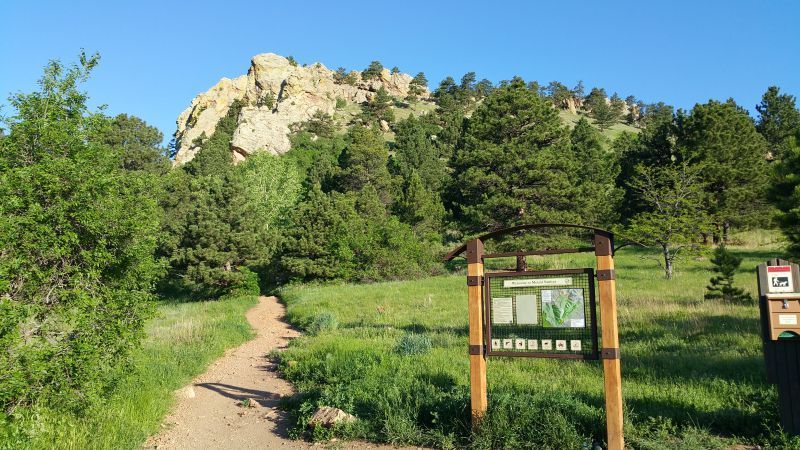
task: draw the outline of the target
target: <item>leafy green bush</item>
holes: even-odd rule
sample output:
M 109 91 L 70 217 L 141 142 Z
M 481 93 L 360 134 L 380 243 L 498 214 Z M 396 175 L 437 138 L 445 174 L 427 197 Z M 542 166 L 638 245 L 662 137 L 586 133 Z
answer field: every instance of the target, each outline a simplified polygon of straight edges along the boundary
M 345 108 L 347 105 L 347 104 L 346 100 L 340 97 L 337 97 L 336 100 L 335 108 L 338 110 Z
M 318 334 L 322 332 L 334 330 L 338 328 L 338 321 L 337 316 L 332 312 L 328 311 L 324 311 L 315 316 L 308 328 L 308 331 L 312 334 Z
M 406 333 L 399 339 L 395 348 L 395 352 L 401 355 L 409 356 L 422 355 L 429 353 L 432 347 L 431 339 L 427 335 L 414 333 Z
M 15 112 L 6 122 L 10 133 L 0 141 L 0 281 L 0 379 L 0 414 L 13 414 L 40 403 L 64 410 L 80 411 L 103 394 L 125 367 L 128 355 L 141 339 L 144 321 L 153 313 L 150 290 L 162 267 L 154 258 L 159 216 L 154 195 L 159 179 L 142 171 L 123 171 L 121 152 L 104 144 L 110 122 L 105 116 L 88 112 L 86 95 L 78 89 L 99 59 L 81 54 L 81 64 L 66 68 L 56 61 L 49 63 L 39 84 L 41 91 L 13 96 L 9 101 Z

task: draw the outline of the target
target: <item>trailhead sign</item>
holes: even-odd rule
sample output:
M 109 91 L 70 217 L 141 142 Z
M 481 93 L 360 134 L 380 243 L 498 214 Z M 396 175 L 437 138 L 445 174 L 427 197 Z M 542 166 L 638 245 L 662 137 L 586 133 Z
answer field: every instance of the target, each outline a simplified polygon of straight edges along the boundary
M 471 412 L 473 427 L 478 425 L 488 410 L 487 361 L 488 357 L 531 357 L 582 360 L 602 360 L 606 417 L 607 449 L 624 450 L 620 355 L 617 315 L 614 259 L 614 234 L 608 231 L 588 226 L 569 224 L 531 224 L 502 229 L 479 236 L 454 249 L 444 259 L 448 261 L 466 252 L 467 268 Z M 587 241 L 592 245 L 575 248 L 548 248 L 502 253 L 485 253 L 484 242 L 492 238 L 545 229 L 544 236 L 584 234 L 581 238 L 569 242 Z M 530 256 L 590 252 L 595 254 L 596 267 L 555 270 L 528 270 L 526 257 Z M 484 261 L 488 259 L 516 257 L 516 271 L 485 272 Z M 598 328 L 598 309 L 602 326 Z M 600 328 L 602 340 L 597 336 Z
M 496 273 L 486 273 L 486 324 L 487 356 L 520 356 L 554 358 L 599 359 L 594 276 L 594 270 L 582 269 Z

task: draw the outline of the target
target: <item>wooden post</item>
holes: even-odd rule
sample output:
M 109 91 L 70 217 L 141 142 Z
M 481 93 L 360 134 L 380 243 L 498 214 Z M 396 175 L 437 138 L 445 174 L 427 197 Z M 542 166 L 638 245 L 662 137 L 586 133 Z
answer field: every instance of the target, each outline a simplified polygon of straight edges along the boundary
M 597 231 L 594 239 L 598 279 L 602 337 L 601 357 L 603 358 L 604 378 L 604 387 L 607 425 L 607 440 L 608 450 L 624 450 L 622 393 L 621 390 L 621 374 L 617 314 L 614 262 L 613 257 L 613 243 L 612 236 L 608 233 Z
M 467 242 L 467 275 L 469 322 L 469 337 L 471 410 L 472 426 L 475 427 L 486 412 L 488 403 L 487 394 L 486 361 L 484 354 L 484 337 L 483 304 L 482 299 L 484 267 L 482 258 L 483 252 L 483 244 L 481 240 L 475 239 Z

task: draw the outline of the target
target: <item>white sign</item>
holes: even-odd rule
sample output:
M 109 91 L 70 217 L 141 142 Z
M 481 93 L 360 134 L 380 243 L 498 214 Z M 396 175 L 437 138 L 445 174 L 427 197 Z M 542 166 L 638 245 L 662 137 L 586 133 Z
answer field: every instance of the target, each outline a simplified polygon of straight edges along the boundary
M 791 270 L 791 266 L 786 265 L 784 266 L 767 266 L 767 282 L 768 292 L 773 293 L 789 293 L 794 292 L 793 279 Z
M 503 288 L 533 287 L 550 286 L 567 286 L 572 285 L 572 277 L 564 277 L 560 278 L 551 278 L 529 279 L 519 279 L 503 280 Z
M 493 324 L 513 324 L 513 299 L 509 297 L 507 298 L 492 298 L 492 310 L 491 312 Z
M 798 321 L 797 320 L 797 315 L 793 314 L 779 314 L 778 316 L 780 325 L 797 325 Z
M 518 350 L 525 350 L 525 339 L 516 339 L 515 342 L 515 349 Z
M 538 350 L 538 341 L 535 339 L 530 339 L 527 341 L 528 349 L 531 350 Z
M 570 350 L 575 351 L 581 351 L 582 349 L 582 342 L 579 340 L 571 340 L 570 343 Z

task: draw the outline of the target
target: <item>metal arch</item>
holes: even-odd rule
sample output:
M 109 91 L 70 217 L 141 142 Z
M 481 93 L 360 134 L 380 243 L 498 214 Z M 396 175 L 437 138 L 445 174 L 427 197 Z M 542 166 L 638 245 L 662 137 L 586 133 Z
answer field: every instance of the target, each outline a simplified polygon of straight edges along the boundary
M 595 232 L 605 234 L 612 237 L 612 246 L 614 233 L 605 229 L 584 225 L 561 223 L 538 223 L 534 224 L 520 225 L 497 230 L 478 236 L 473 239 L 479 239 L 483 241 L 508 234 L 519 231 L 533 229 L 553 227 L 576 228 L 591 230 Z M 452 260 L 466 250 L 467 244 L 465 243 L 451 251 L 443 258 L 445 262 Z M 644 245 L 626 238 L 626 240 L 641 246 Z M 612 248 L 614 252 L 628 243 L 616 248 Z

